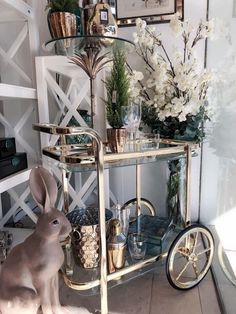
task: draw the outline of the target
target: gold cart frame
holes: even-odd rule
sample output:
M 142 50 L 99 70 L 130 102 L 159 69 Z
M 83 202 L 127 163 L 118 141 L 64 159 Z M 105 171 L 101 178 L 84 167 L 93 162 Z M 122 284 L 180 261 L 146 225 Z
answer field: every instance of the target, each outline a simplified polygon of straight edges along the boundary
M 42 149 L 43 154 L 70 167 L 81 164 L 87 166 L 86 161 L 79 154 L 71 154 L 71 149 L 74 149 L 70 145 L 66 145 L 65 137 L 69 135 L 87 135 L 92 138 L 92 146 L 81 145 L 81 150 L 85 148 L 87 150 L 92 148 L 95 154 L 88 157 L 92 165 L 96 167 L 97 174 L 98 192 L 99 218 L 101 237 L 101 247 L 100 278 L 89 282 L 80 283 L 73 281 L 70 277 L 63 273 L 65 283 L 71 288 L 77 290 L 87 290 L 95 287 L 100 286 L 101 300 L 101 314 L 108 314 L 107 282 L 119 278 L 124 275 L 147 266 L 167 256 L 168 253 L 162 253 L 158 255 L 141 261 L 135 264 L 124 268 L 111 274 L 107 273 L 106 229 L 105 216 L 105 201 L 104 178 L 104 166 L 110 162 L 123 161 L 133 159 L 138 159 L 146 157 L 161 157 L 166 155 L 179 156 L 186 156 L 186 178 L 185 182 L 186 186 L 186 207 L 184 221 L 185 228 L 190 226 L 190 198 L 191 176 L 191 167 L 192 151 L 198 146 L 192 142 L 175 141 L 171 140 L 162 140 L 166 144 L 174 145 L 175 146 L 158 149 L 153 149 L 142 151 L 128 152 L 116 154 L 109 153 L 109 154 L 104 153 L 104 149 L 102 141 L 97 132 L 90 128 L 74 127 L 60 127 L 56 125 L 48 124 L 34 124 L 34 129 L 41 132 L 60 136 L 61 146 L 46 147 Z M 62 171 L 65 213 L 67 213 L 69 205 L 68 182 L 68 176 L 69 168 L 62 167 Z M 140 209 L 141 190 L 140 177 L 140 164 L 136 161 L 136 183 L 137 213 Z

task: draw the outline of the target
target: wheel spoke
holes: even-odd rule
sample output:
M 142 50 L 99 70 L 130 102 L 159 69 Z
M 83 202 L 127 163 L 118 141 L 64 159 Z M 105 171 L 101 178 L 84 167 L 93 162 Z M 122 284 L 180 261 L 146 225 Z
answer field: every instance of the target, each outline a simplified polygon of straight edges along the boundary
M 212 248 L 208 248 L 196 254 L 198 256 L 199 256 L 212 250 L 210 249 Z
M 199 273 L 196 262 L 193 262 L 192 264 L 196 277 L 197 279 L 199 275 Z
M 179 274 L 176 278 L 177 281 L 182 275 L 185 271 L 190 263 L 189 260 L 187 263 L 183 268 Z
M 193 243 L 192 253 L 194 253 L 196 249 L 198 238 L 198 236 L 199 232 L 196 232 L 196 235 L 194 239 L 194 245 Z
M 184 247 L 183 249 L 182 247 L 178 249 L 177 252 L 184 256 L 184 257 L 188 257 L 190 255 L 184 251 Z

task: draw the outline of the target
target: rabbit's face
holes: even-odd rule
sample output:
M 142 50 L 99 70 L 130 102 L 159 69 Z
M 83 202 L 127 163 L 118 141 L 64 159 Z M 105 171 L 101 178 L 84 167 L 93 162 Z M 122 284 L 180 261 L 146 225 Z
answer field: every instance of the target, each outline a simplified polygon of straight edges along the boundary
M 71 225 L 65 215 L 58 210 L 54 208 L 52 208 L 50 212 L 42 214 L 39 218 L 38 221 L 36 228 L 38 232 L 42 234 L 42 236 L 55 237 L 59 237 L 66 238 L 72 230 Z

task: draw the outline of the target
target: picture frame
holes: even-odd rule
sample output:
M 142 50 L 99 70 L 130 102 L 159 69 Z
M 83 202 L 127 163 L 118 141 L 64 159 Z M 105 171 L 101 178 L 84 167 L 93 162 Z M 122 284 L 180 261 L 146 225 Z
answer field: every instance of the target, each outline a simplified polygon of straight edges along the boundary
M 233 0 L 233 8 L 232 17 L 235 18 L 236 18 L 236 0 Z
M 137 18 L 140 18 L 144 20 L 149 24 L 160 23 L 165 23 L 169 22 L 174 13 L 178 13 L 182 21 L 184 17 L 184 0 L 128 0 L 110 0 L 110 5 L 114 14 L 115 14 L 117 21 L 118 27 L 127 26 L 134 26 Z

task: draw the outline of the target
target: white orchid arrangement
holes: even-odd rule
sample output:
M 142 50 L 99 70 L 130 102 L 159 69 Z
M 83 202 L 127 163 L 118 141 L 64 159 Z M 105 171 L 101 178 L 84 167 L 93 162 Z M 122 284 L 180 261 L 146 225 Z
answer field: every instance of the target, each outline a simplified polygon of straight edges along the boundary
M 203 130 L 200 129 L 200 123 L 209 118 L 208 103 L 208 92 L 210 84 L 213 78 L 213 73 L 205 69 L 202 63 L 199 63 L 195 56 L 194 51 L 199 41 L 208 37 L 213 38 L 215 35 L 215 25 L 213 20 L 206 22 L 201 21 L 195 29 L 188 20 L 184 21 L 179 20 L 178 15 L 174 15 L 170 23 L 170 27 L 176 37 L 181 39 L 182 46 L 180 51 L 176 49 L 171 58 L 165 47 L 160 33 L 158 33 L 155 27 L 147 26 L 145 21 L 137 18 L 136 25 L 137 32 L 133 34 L 137 53 L 145 62 L 146 71 L 145 76 L 140 72 L 132 71 L 130 84 L 133 98 L 143 98 L 147 107 L 143 117 L 144 121 L 153 128 L 159 129 L 164 136 L 181 138 L 187 135 L 195 140 L 200 141 L 204 136 Z

